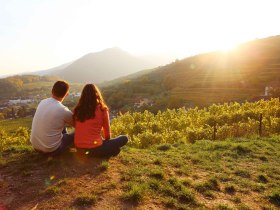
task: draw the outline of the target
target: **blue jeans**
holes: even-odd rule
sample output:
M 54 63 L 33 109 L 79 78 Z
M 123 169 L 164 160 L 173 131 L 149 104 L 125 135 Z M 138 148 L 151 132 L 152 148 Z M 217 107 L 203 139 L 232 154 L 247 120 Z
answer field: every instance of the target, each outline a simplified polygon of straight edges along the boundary
M 127 136 L 122 135 L 115 138 L 113 138 L 109 140 L 103 140 L 103 144 L 100 146 L 95 148 L 81 149 L 77 148 L 80 150 L 84 150 L 83 151 L 90 156 L 97 157 L 106 157 L 115 156 L 119 154 L 120 152 L 120 148 L 125 145 L 127 144 L 128 140 Z

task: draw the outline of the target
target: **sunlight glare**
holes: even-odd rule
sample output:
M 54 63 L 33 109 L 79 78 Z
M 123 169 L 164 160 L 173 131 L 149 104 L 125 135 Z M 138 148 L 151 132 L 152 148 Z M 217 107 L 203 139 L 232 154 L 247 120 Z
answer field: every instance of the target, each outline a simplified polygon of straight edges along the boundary
M 233 50 L 237 48 L 240 43 L 241 42 L 227 42 L 229 43 L 224 42 L 220 42 L 218 46 L 217 44 L 217 49 L 222 51 L 224 52 L 228 52 Z
M 4 47 L 0 48 L 0 57 L 3 58 L 0 64 L 1 74 L 22 71 L 31 71 L 50 68 L 79 58 L 86 54 L 100 51 L 113 47 L 118 47 L 132 54 L 151 54 L 166 53 L 173 57 L 175 56 L 179 59 L 202 53 L 219 50 L 226 51 L 233 48 L 238 44 L 258 38 L 262 38 L 279 34 L 279 28 L 275 26 L 279 21 L 278 0 L 243 1 L 239 0 L 233 1 L 214 0 L 210 1 L 203 0 L 183 1 L 179 0 L 167 1 L 153 1 L 145 0 L 139 1 L 121 0 L 117 1 L 111 0 L 94 0 L 88 1 L 63 0 L 59 1 L 35 1 L 30 6 L 26 3 L 16 4 L 12 1 L 7 1 L 5 13 L 1 13 L 0 21 L 11 21 L 1 25 L 5 26 L 1 33 L 0 45 Z M 14 25 L 12 20 L 19 24 Z M 53 15 L 48 15 L 51 10 Z

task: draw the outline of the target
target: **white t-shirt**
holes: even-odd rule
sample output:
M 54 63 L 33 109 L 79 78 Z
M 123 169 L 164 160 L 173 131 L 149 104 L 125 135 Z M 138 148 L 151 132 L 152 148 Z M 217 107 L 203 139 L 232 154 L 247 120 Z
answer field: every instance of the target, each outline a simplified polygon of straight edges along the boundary
M 53 98 L 48 98 L 41 101 L 38 106 L 33 119 L 32 124 L 31 136 L 30 141 L 35 149 L 44 152 L 51 152 L 56 150 L 60 146 L 63 135 L 62 132 L 64 128 L 66 123 L 72 125 L 73 125 L 72 112 L 60 102 Z

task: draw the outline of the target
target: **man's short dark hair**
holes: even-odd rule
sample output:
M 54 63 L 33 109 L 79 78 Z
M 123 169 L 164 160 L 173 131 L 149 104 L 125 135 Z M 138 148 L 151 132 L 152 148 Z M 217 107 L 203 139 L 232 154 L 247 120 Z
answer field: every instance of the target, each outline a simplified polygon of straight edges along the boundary
M 69 89 L 69 84 L 65 81 L 57 81 L 53 86 L 52 90 L 52 94 L 56 96 L 56 97 L 63 98 L 65 96 Z

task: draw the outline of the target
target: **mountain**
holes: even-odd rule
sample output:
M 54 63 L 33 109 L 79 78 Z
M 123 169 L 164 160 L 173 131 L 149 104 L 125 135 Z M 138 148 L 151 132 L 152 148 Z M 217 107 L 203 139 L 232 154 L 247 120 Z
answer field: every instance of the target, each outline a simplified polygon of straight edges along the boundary
M 43 74 L 54 75 L 58 76 L 62 78 L 71 82 L 96 83 L 100 83 L 106 81 L 112 80 L 117 78 L 123 76 L 145 69 L 152 68 L 158 65 L 159 62 L 139 56 L 134 56 L 124 51 L 119 48 L 110 48 L 99 52 L 90 53 L 72 62 L 56 68 L 45 71 L 43 71 Z
M 44 70 L 33 72 L 24 73 L 24 75 L 26 74 L 30 75 L 31 74 L 42 76 L 49 75 L 58 75 L 60 71 L 61 71 L 73 63 L 74 61 L 73 62 L 69 62 L 50 69 Z
M 10 74 L 0 75 L 0 79 L 2 78 L 6 78 L 16 76 L 32 75 L 39 76 L 54 76 L 56 75 L 61 71 L 68 66 L 74 62 L 69 62 L 64 64 L 63 64 L 56 67 L 54 67 L 50 69 L 36 71 L 30 72 L 14 73 Z
M 251 100 L 265 94 L 265 88 L 280 88 L 280 36 L 274 36 L 245 43 L 243 43 L 234 50 L 226 52 L 219 51 L 201 54 L 176 61 L 165 66 L 156 68 L 147 72 L 137 72 L 141 76 L 130 75 L 129 77 L 119 78 L 115 83 L 102 87 L 108 102 L 114 109 L 122 109 L 125 107 L 132 107 L 138 97 L 147 98 L 153 101 L 153 109 L 170 108 L 185 106 L 199 106 L 203 107 L 213 103 L 220 103 L 234 101 L 242 102 L 246 100 Z M 121 103 L 118 98 L 122 98 Z

